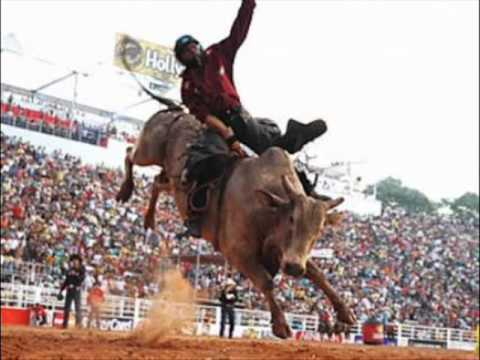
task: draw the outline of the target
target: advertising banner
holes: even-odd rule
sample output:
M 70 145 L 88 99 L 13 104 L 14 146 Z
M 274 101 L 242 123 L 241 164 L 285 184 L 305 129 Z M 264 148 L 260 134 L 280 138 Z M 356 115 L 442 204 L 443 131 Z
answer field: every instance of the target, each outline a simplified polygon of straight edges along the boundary
M 125 55 L 125 61 L 132 72 L 142 77 L 141 81 L 151 90 L 159 92 L 164 92 L 179 86 L 180 82 L 180 75 L 183 70 L 183 66 L 177 61 L 171 48 L 148 41 L 132 37 L 126 34 L 117 32 L 115 42 L 114 65 L 125 70 L 129 70 L 124 65 L 122 58 L 123 52 Z
M 100 317 L 100 330 L 109 331 L 128 331 L 133 330 L 134 326 L 133 319 L 129 318 L 115 317 L 114 318 L 110 317 Z M 88 317 L 86 314 L 82 316 L 82 327 L 87 328 L 88 324 Z M 91 326 L 94 327 L 97 325 L 94 319 L 92 319 Z

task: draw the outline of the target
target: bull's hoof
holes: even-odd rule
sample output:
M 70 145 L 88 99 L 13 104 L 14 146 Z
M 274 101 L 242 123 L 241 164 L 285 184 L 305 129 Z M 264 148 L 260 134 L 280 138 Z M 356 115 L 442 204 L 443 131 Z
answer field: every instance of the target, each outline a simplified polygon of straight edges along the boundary
M 349 331 L 351 327 L 352 326 L 345 323 L 337 321 L 337 322 L 334 326 L 335 332 L 338 333 L 345 333 Z
M 133 190 L 134 186 L 133 181 L 124 181 L 116 197 L 116 200 L 120 202 L 127 202 L 130 198 L 133 192 Z
M 356 315 L 354 313 L 346 304 L 341 304 L 336 307 L 335 308 L 337 315 L 337 317 L 338 321 L 349 325 L 354 325 L 357 321 Z
M 272 324 L 272 330 L 274 335 L 280 338 L 285 339 L 292 337 L 292 333 L 290 328 L 287 322 L 285 321 L 280 321 Z

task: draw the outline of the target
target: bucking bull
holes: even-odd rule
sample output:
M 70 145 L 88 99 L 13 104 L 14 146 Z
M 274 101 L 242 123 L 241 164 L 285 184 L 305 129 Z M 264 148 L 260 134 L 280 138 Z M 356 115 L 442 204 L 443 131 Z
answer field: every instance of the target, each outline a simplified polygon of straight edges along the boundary
M 258 290 L 262 292 L 268 302 L 271 313 L 273 334 L 281 338 L 289 338 L 292 334 L 283 312 L 276 300 L 273 277 L 280 271 L 295 277 L 306 277 L 323 290 L 335 309 L 338 321 L 350 325 L 356 323 L 355 315 L 338 295 L 317 265 L 309 258 L 309 254 L 317 240 L 321 238 L 325 227 L 337 224 L 340 219 L 339 214 L 328 212 L 343 202 L 342 198 L 326 201 L 317 200 L 306 196 L 288 153 L 274 146 L 259 156 L 237 160 L 220 185 L 211 190 L 209 204 L 203 219 L 202 236 L 221 252 L 230 264 L 251 280 Z M 145 221 L 147 227 L 154 227 L 155 207 L 160 190 L 173 192 L 181 216 L 184 220 L 187 214 L 188 188 L 181 179 L 185 167 L 188 149 L 202 131 L 202 125 L 195 118 L 177 107 L 157 112 L 146 122 L 135 147 L 128 149 L 125 161 L 125 178 L 117 197 L 118 201 L 128 201 L 134 189 L 133 165 L 145 166 L 158 165 L 163 169 L 155 178 L 152 194 Z

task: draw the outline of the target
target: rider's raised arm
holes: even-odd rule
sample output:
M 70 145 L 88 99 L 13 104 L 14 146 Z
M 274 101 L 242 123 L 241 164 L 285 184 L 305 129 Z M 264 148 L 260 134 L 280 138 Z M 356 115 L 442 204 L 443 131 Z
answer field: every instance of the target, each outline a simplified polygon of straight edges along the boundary
M 220 45 L 225 55 L 233 59 L 237 51 L 244 41 L 248 33 L 252 18 L 254 9 L 256 5 L 256 0 L 243 0 L 240 8 L 236 18 L 232 26 L 229 36 L 220 43 Z

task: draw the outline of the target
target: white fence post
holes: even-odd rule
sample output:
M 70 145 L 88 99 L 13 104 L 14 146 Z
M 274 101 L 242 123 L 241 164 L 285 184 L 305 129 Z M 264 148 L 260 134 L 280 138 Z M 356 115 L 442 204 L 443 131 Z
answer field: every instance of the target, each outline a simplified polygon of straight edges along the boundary
M 403 344 L 402 339 L 402 324 L 398 324 L 397 335 L 397 346 L 400 346 L 400 344 Z
M 221 308 L 217 306 L 215 308 L 215 325 L 213 330 L 211 330 L 211 335 L 217 334 L 218 336 L 220 329 L 221 312 Z
M 17 299 L 17 303 L 16 307 L 17 307 L 21 308 L 23 303 L 24 289 L 25 288 L 21 285 L 20 284 Z
M 448 328 L 447 329 L 447 336 L 446 343 L 447 349 L 450 349 L 450 345 L 452 334 L 452 329 Z
M 135 298 L 134 308 L 133 321 L 133 328 L 136 328 L 140 320 L 139 317 L 140 300 L 139 298 Z

